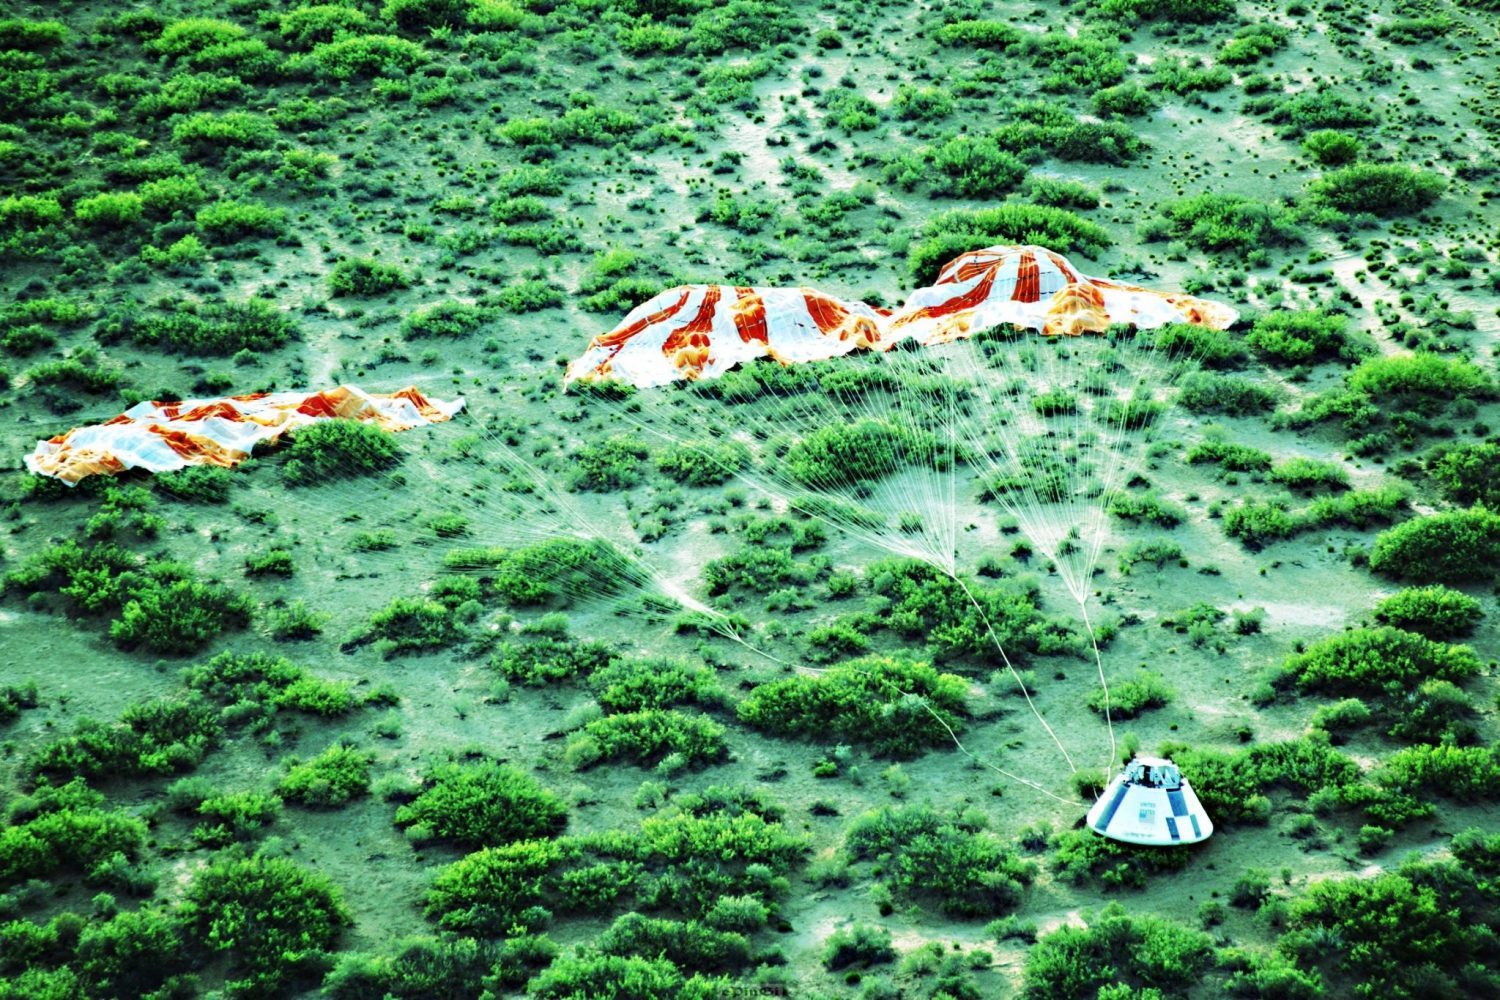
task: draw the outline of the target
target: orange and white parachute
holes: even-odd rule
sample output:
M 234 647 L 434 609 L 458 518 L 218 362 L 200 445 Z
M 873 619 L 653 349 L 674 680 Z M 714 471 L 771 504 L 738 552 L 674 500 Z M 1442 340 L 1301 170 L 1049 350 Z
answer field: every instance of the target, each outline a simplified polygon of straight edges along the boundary
M 576 381 L 619 381 L 644 389 L 678 381 L 713 379 L 740 363 L 765 356 L 787 364 L 838 357 L 857 349 L 888 350 L 906 339 L 925 345 L 951 341 L 1005 323 L 1051 336 L 1102 332 L 1114 323 L 1149 329 L 1176 322 L 1225 329 L 1238 320 L 1238 313 L 1226 305 L 1177 293 L 1165 293 L 1082 274 L 1062 255 L 1041 247 L 1006 245 L 966 253 L 944 266 L 935 285 L 916 290 L 898 311 L 845 301 L 805 288 L 780 289 L 695 285 L 671 288 L 630 312 L 616 328 L 593 339 L 585 353 L 568 366 L 564 384 Z
M 738 364 L 764 356 L 787 364 L 839 357 L 856 349 L 877 346 L 885 312 L 861 302 L 847 302 L 807 288 L 756 288 L 719 285 L 687 285 L 668 289 L 632 310 L 614 330 L 594 338 L 585 353 L 568 366 L 564 384 L 576 381 L 622 381 L 641 388 L 662 386 L 678 380 L 712 379 Z
M 176 402 L 143 401 L 105 423 L 77 428 L 39 443 L 24 460 L 31 473 L 57 478 L 70 485 L 94 474 L 116 474 L 133 468 L 162 473 L 194 465 L 234 466 L 246 460 L 257 445 L 274 442 L 287 432 L 327 419 L 348 419 L 371 423 L 393 432 L 450 420 L 464 405 L 462 398 L 452 401 L 430 400 L 413 387 L 388 394 L 370 394 L 350 385 L 324 391 L 265 393 Z
M 1115 323 L 1147 329 L 1178 322 L 1224 330 L 1238 320 L 1238 313 L 1225 305 L 1183 294 L 1160 292 L 1082 274 L 1062 255 L 1038 246 L 995 246 L 963 254 L 945 265 L 934 285 L 917 290 L 888 321 L 883 332 L 886 346 L 908 337 L 922 344 L 945 342 L 1003 324 L 1032 329 L 1049 336 L 1102 332 Z

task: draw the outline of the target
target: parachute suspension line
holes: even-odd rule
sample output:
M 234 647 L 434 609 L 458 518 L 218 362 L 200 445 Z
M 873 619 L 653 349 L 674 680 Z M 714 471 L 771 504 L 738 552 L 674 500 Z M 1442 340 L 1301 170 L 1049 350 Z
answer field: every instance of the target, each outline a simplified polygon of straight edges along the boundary
M 1105 785 L 1113 776 L 1114 769 L 1118 762 L 1118 748 L 1112 720 L 1112 706 L 1109 688 L 1104 669 L 1096 635 L 1090 621 L 1086 600 L 1080 600 L 1079 605 L 1084 624 L 1089 637 L 1101 689 L 1103 693 L 1104 714 L 1110 742 L 1110 751 L 1105 777 Z
M 967 749 L 945 720 L 929 705 L 925 698 L 917 698 L 923 708 L 944 728 L 958 750 L 975 763 L 1007 778 L 1029 787 L 1052 799 L 1070 807 L 1075 806 L 1074 802 L 1050 791 L 1034 781 L 1015 774 L 987 761 L 983 760 Z
M 1078 769 L 1069 753 L 1050 725 L 1036 706 L 1024 681 L 1006 653 L 985 611 L 962 579 L 955 575 L 951 578 L 958 584 L 980 617 L 992 642 L 999 653 L 1007 669 L 1016 683 L 1032 713 L 1060 751 L 1072 773 L 1076 774 Z

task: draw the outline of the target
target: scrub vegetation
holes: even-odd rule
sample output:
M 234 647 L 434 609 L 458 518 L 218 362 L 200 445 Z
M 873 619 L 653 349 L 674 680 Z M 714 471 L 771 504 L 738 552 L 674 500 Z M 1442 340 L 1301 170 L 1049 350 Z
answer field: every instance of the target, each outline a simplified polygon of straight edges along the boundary
M 235 0 L 79 1 L 0 13 L 0 656 L 0 997 L 923 997 L 1473 997 L 1500 995 L 1496 588 L 1500 585 L 1500 242 L 1496 4 L 1116 0 L 1068 5 L 747 0 Z M 1227 303 L 1242 317 L 1227 331 L 1183 324 L 1079 338 L 979 330 L 969 371 L 907 346 L 807 366 L 764 360 L 689 385 L 560 387 L 564 366 L 639 304 L 681 282 L 815 288 L 892 309 L 958 254 L 997 243 L 1040 243 L 1094 275 Z M 21 459 L 45 439 L 136 405 L 343 385 L 466 401 L 454 421 L 397 435 L 349 420 L 317 422 L 239 466 L 87 477 L 74 486 L 30 475 Z M 1172 756 L 1217 825 L 1201 847 L 1135 848 L 1077 826 L 1094 793 L 1132 752 Z

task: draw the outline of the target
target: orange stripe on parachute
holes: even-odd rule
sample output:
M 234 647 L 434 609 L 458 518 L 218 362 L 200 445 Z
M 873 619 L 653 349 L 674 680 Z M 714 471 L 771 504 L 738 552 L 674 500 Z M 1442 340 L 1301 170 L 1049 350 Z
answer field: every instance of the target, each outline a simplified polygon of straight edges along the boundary
M 722 295 L 720 286 L 707 286 L 697 313 L 689 322 L 668 336 L 662 346 L 662 352 L 682 374 L 684 378 L 691 380 L 698 378 L 710 360 L 710 337 L 717 308 Z
M 732 319 L 737 333 L 743 343 L 757 343 L 769 346 L 768 324 L 764 300 L 752 287 L 735 287 L 736 300 L 732 308 Z
M 1034 253 L 1025 250 L 1019 257 L 1016 283 L 1011 297 L 1012 301 L 1027 303 L 1036 303 L 1040 296 L 1040 266 Z

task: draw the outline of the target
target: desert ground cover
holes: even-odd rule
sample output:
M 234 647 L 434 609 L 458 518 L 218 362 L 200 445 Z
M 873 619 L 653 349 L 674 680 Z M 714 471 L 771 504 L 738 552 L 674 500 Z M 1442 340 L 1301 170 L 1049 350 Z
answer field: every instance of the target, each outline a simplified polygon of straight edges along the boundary
M 1500 759 L 1496 758 L 1500 278 L 1500 7 L 1426 0 L 789 3 L 782 0 L 242 0 L 119 4 L 62 0 L 0 8 L 0 559 L 0 997 L 828 997 L 1480 996 L 1500 993 Z M 1116 444 L 1120 489 L 1090 491 L 1087 467 L 1005 462 L 1006 406 L 1076 434 L 1079 399 L 1019 379 L 986 398 L 918 367 L 853 357 L 791 371 L 760 363 L 711 385 L 648 392 L 562 391 L 562 367 L 632 307 L 679 281 L 798 285 L 894 306 L 956 253 L 998 242 L 1044 242 L 1093 273 L 1225 301 L 1243 315 L 1225 334 L 1173 326 L 1144 342 L 1167 360 Z M 35 442 L 139 402 L 343 384 L 467 400 L 456 421 L 392 436 L 341 423 L 309 431 L 237 469 L 91 479 L 71 489 L 24 471 Z M 1175 757 L 1219 827 L 1195 848 L 1126 849 L 1080 827 L 1107 768 L 1136 749 Z M 1056 508 L 1053 474 L 1099 518 L 1099 551 L 1037 538 L 1022 514 Z M 997 334 L 975 346 L 991 360 L 1033 348 Z M 906 463 L 962 429 L 947 462 Z

